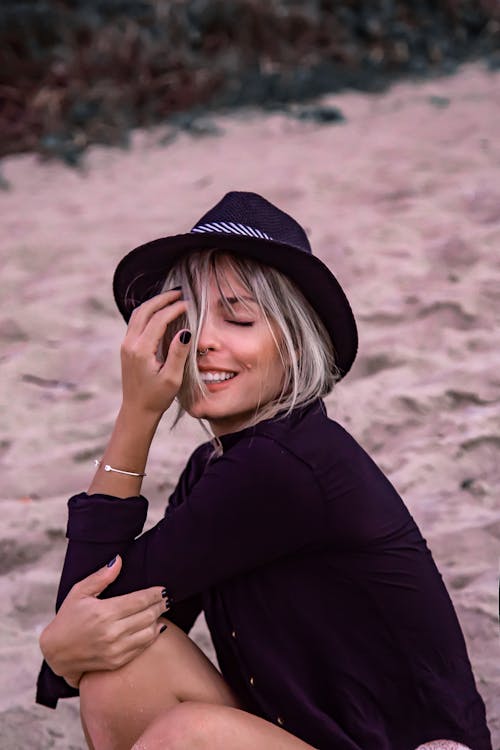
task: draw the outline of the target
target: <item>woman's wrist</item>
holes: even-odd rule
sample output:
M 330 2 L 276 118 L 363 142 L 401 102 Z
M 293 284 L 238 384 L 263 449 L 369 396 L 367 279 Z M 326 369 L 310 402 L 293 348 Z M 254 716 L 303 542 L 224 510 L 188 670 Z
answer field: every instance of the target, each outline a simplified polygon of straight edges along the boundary
M 162 415 L 140 409 L 132 405 L 123 403 L 118 413 L 112 435 L 103 456 L 99 457 L 100 464 L 88 490 L 88 494 L 107 494 L 118 497 L 125 498 L 139 495 L 141 491 L 142 480 L 151 444 Z M 131 472 L 133 476 L 125 473 L 105 471 L 106 464 L 124 472 Z
M 165 412 L 159 412 L 150 410 L 125 401 L 122 401 L 117 417 L 117 422 L 119 421 L 125 426 L 135 431 L 138 428 L 146 432 L 153 429 L 155 431 Z
M 44 629 L 39 639 L 39 646 L 45 660 L 55 674 L 66 679 L 66 675 L 74 672 L 69 665 L 64 663 L 63 655 L 65 650 L 65 642 L 57 628 L 57 616 Z

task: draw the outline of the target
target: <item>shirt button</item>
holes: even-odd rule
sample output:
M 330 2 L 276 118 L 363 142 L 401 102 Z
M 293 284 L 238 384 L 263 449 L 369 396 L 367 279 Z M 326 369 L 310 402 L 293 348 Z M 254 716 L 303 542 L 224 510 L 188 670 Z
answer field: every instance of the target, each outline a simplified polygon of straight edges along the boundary
M 252 675 L 249 680 L 250 683 L 253 687 L 254 683 L 254 678 Z
M 279 715 L 276 720 L 279 725 L 283 725 L 284 724 L 284 720 Z
M 231 634 L 233 638 L 236 638 L 236 631 L 233 630 Z

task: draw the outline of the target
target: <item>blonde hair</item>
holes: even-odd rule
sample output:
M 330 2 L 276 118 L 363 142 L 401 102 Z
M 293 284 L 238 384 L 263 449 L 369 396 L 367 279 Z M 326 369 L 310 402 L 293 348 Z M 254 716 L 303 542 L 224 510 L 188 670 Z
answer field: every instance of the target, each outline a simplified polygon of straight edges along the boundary
M 192 332 L 192 342 L 178 399 L 179 406 L 174 426 L 200 393 L 208 394 L 198 370 L 197 353 L 200 334 L 207 313 L 210 282 L 214 278 L 224 306 L 231 315 L 235 313 L 223 289 L 229 287 L 231 297 L 236 297 L 244 308 L 249 309 L 248 304 L 230 284 L 228 271 L 233 273 L 247 293 L 253 297 L 267 324 L 277 347 L 285 371 L 281 392 L 272 400 L 264 404 L 258 404 L 254 414 L 240 429 L 249 427 L 283 412 L 285 417 L 298 405 L 304 406 L 329 393 L 340 378 L 340 372 L 336 366 L 334 352 L 330 337 L 322 321 L 296 285 L 278 270 L 254 260 L 216 249 L 194 252 L 178 261 L 168 273 L 161 291 L 181 285 L 184 297 L 192 301 L 187 313 L 175 320 L 168 328 L 163 341 L 162 357 L 177 332 L 186 327 Z M 208 434 L 212 434 L 202 422 Z M 220 447 L 220 441 L 214 440 Z

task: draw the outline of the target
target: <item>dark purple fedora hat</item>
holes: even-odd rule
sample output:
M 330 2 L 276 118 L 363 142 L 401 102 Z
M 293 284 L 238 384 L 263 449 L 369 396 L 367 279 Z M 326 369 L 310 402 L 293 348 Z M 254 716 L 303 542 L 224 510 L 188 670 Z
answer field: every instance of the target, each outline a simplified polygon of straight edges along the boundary
M 348 300 L 338 281 L 325 264 L 314 256 L 304 230 L 293 218 L 256 193 L 232 191 L 228 193 L 198 221 L 189 233 L 156 239 L 133 249 L 119 263 L 114 274 L 113 289 L 117 306 L 127 323 L 134 308 L 159 292 L 167 273 L 179 259 L 187 254 L 204 249 L 216 248 L 257 260 L 281 271 L 297 285 L 320 317 L 329 333 L 334 347 L 336 363 L 343 377 L 351 367 L 356 355 L 358 343 L 356 323 Z

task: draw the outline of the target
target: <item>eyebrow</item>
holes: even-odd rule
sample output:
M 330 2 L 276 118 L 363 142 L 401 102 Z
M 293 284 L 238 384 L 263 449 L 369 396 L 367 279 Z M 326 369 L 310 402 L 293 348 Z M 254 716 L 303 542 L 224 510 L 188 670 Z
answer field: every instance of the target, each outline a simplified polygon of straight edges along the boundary
M 255 298 L 248 296 L 242 296 L 241 298 L 233 297 L 227 297 L 225 301 L 231 305 L 235 305 L 238 304 L 243 300 L 256 304 Z M 219 307 L 224 307 L 225 305 L 224 301 L 220 298 L 217 303 Z

